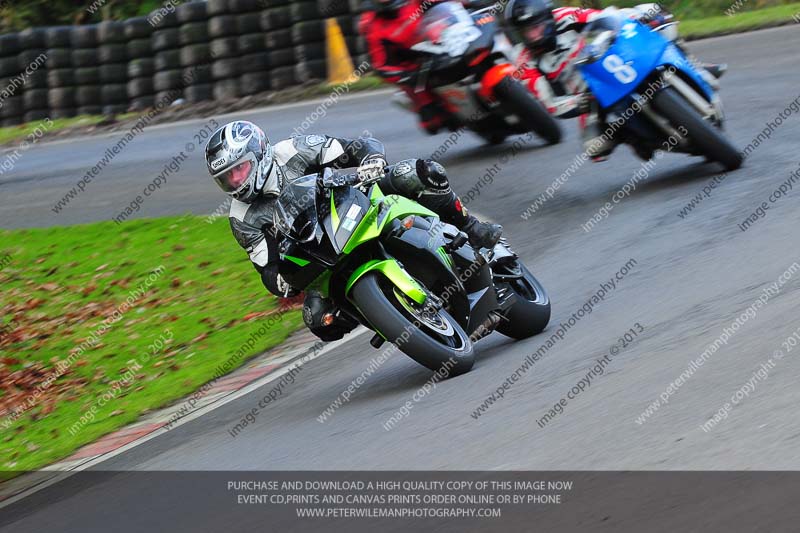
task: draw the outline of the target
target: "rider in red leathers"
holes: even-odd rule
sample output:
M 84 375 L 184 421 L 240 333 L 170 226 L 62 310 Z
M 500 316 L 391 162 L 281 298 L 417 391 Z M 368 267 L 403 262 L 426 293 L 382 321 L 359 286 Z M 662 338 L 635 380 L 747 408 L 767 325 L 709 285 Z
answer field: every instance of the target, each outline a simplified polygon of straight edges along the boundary
M 399 86 L 405 93 L 411 102 L 413 109 L 420 117 L 421 126 L 430 134 L 435 134 L 443 128 L 454 130 L 460 126 L 453 117 L 453 111 L 447 102 L 437 97 L 435 93 L 424 87 L 417 87 L 417 75 L 420 69 L 417 54 L 410 48 L 418 42 L 418 28 L 424 12 L 443 0 L 371 0 L 370 9 L 362 15 L 359 25 L 359 31 L 365 38 L 373 69 L 385 80 Z M 491 0 L 458 0 L 468 8 L 481 8 L 493 5 Z
M 420 90 L 415 87 L 417 74 L 419 69 L 415 54 L 409 49 L 417 42 L 416 33 L 424 11 L 441 0 L 373 0 L 371 8 L 362 15 L 359 25 L 360 34 L 364 35 L 373 69 L 387 81 L 400 86 L 411 100 L 414 110 L 419 114 L 422 127 L 431 134 L 435 134 L 443 127 L 458 127 L 448 123 L 450 112 L 445 103 L 432 92 L 424 88 Z

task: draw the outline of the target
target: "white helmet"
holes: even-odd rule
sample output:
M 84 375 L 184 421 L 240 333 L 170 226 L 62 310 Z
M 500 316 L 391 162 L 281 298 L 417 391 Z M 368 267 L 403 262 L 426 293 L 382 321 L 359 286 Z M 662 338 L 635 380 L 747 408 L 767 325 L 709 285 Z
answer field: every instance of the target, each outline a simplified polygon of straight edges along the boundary
M 235 199 L 247 203 L 251 202 L 260 194 L 275 196 L 279 194 L 283 181 L 278 166 L 274 164 L 273 150 L 268 138 L 262 129 L 249 121 L 234 121 L 223 126 L 213 133 L 205 149 L 205 154 L 208 170 L 216 183 L 223 191 Z

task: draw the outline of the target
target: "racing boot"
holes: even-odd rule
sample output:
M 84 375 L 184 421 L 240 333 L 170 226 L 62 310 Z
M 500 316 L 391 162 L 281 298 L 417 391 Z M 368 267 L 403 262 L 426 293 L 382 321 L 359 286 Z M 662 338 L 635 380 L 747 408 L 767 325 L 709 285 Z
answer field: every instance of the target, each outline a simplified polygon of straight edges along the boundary
M 606 161 L 616 146 L 615 140 L 604 129 L 605 124 L 600 121 L 597 113 L 590 113 L 581 116 L 581 135 L 585 153 L 595 162 L 601 162 Z
M 468 238 L 470 245 L 477 249 L 482 248 L 492 249 L 500 239 L 502 235 L 502 226 L 495 224 L 480 221 L 475 217 L 468 214 L 467 210 L 456 195 L 451 190 L 446 197 L 446 202 L 438 206 L 435 210 L 440 216 L 442 221 L 453 225 L 461 231 L 465 232 Z
M 718 80 L 727 72 L 728 65 L 724 63 L 720 64 L 704 63 L 703 68 L 707 71 Z
M 486 222 L 481 222 L 475 217 L 470 215 L 466 224 L 460 229 L 466 233 L 468 237 L 470 245 L 475 249 L 483 248 L 492 249 L 499 241 L 502 235 L 503 226 Z
M 719 79 L 724 75 L 727 70 L 727 64 L 723 64 L 701 63 L 700 66 L 697 70 L 706 82 L 717 92 L 720 88 L 720 84 Z
M 482 222 L 470 215 L 460 200 L 452 190 L 444 168 L 438 163 L 432 160 L 421 160 L 417 161 L 417 175 L 426 189 L 419 197 L 420 203 L 438 214 L 442 221 L 453 225 L 460 230 L 466 233 L 470 244 L 475 248 L 493 248 L 502 235 L 502 226 L 494 224 Z

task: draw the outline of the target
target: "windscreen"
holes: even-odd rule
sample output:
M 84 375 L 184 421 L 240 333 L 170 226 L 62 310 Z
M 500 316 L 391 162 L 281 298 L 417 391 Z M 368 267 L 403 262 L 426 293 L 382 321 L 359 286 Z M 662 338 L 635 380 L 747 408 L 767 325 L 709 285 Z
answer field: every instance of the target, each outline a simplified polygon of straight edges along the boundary
M 581 47 L 581 51 L 578 59 L 580 63 L 589 63 L 597 60 L 604 55 L 615 40 L 622 26 L 623 18 L 619 10 L 608 8 L 602 12 L 600 16 L 588 24 L 582 34 Z
M 275 224 L 277 229 L 285 235 L 303 242 L 310 240 L 314 236 L 317 223 L 316 201 L 317 175 L 308 175 L 290 181 L 285 185 L 278 198 L 275 213 Z
M 418 44 L 413 48 L 433 53 L 443 53 L 454 57 L 462 55 L 468 49 L 471 42 L 481 36 L 481 32 L 476 26 L 471 16 L 460 3 L 452 2 L 443 2 L 435 5 L 425 12 L 418 29 L 417 38 Z
M 618 10 L 613 8 L 609 8 L 604 10 L 597 18 L 590 22 L 584 30 L 584 35 L 589 35 L 594 34 L 595 36 L 604 32 L 611 32 L 615 34 L 620 31 L 624 18 L 623 14 Z

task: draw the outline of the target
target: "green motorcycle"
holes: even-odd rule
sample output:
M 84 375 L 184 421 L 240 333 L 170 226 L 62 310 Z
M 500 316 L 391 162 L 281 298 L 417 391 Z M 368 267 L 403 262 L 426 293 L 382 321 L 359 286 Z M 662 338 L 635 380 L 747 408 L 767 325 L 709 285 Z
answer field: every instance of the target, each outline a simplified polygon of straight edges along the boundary
M 543 287 L 502 240 L 492 249 L 474 250 L 468 243 L 467 236 L 451 225 L 441 222 L 436 214 L 414 201 L 401 196 L 383 194 L 377 183 L 331 186 L 333 171 L 327 168 L 322 174 L 307 175 L 288 182 L 278 198 L 274 226 L 284 238 L 281 245 L 281 274 L 293 287 L 317 290 L 332 299 L 338 308 L 336 315 L 356 327 L 359 323 L 376 332 L 370 343 L 377 349 L 388 340 L 417 362 L 432 370 L 446 369 L 450 376 L 468 372 L 474 364 L 473 342 L 496 330 L 515 339 L 523 339 L 540 333 L 550 321 L 550 301 Z

